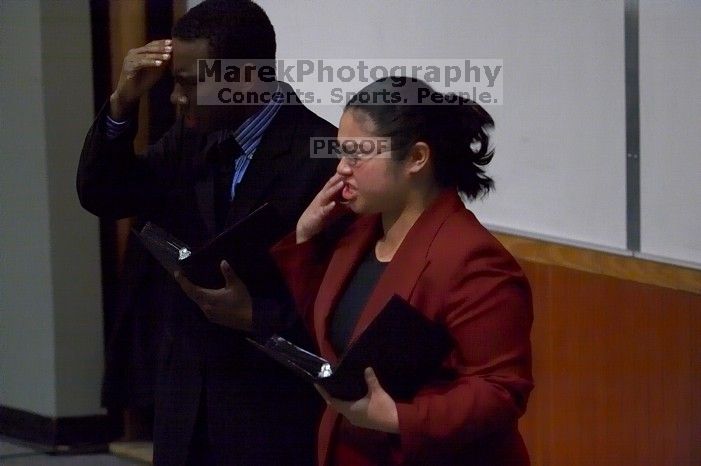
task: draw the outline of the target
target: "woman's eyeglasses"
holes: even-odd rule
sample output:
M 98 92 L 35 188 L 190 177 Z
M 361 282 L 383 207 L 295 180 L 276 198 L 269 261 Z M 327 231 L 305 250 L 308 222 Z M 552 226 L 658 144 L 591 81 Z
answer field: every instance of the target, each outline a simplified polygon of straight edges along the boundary
M 354 167 L 369 160 L 378 156 L 389 157 L 392 151 L 397 149 L 392 147 L 390 137 L 364 137 L 362 138 L 348 138 L 341 141 L 336 140 L 331 143 L 333 147 L 333 151 L 339 160 L 345 160 L 349 166 Z
M 369 152 L 371 153 L 356 151 L 358 152 L 342 152 L 336 155 L 339 160 L 345 160 L 348 165 L 354 167 L 360 164 L 377 156 L 384 154 L 389 154 L 393 151 L 389 150 L 388 151 L 378 152 Z

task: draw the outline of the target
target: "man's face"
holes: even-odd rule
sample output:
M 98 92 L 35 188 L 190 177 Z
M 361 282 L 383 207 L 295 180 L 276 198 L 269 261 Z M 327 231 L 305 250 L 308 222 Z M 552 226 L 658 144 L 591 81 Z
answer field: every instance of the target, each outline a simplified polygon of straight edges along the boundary
M 224 105 L 206 106 L 197 104 L 197 86 L 206 86 L 207 83 L 197 83 L 197 59 L 213 58 L 207 39 L 184 40 L 173 38 L 172 71 L 175 83 L 171 98 L 171 102 L 177 106 L 185 119 L 185 124 L 189 127 L 205 133 L 223 128 L 237 125 L 243 120 L 244 109 L 236 105 Z M 207 92 L 202 87 L 199 92 Z

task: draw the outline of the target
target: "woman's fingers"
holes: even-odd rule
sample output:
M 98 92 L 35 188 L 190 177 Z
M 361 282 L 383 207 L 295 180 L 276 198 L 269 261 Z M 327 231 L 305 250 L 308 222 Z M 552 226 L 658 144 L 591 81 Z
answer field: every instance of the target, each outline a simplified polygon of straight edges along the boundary
M 337 173 L 335 173 L 326 183 L 322 188 L 318 194 L 317 198 L 327 200 L 337 193 L 343 185 L 343 179 L 345 178 Z
M 336 201 L 331 201 L 330 203 L 322 207 L 322 217 L 326 217 L 331 214 L 336 205 Z
M 374 371 L 371 367 L 367 367 L 364 372 L 364 376 L 368 389 L 368 394 L 371 394 L 373 392 L 377 392 L 383 390 L 376 375 Z
M 327 180 L 321 191 L 323 191 L 328 188 L 332 186 L 342 179 L 343 177 L 337 173 L 333 173 L 335 174 Z
M 297 224 L 297 242 L 301 243 L 318 234 L 324 227 L 335 208 L 338 204 L 337 200 L 344 183 L 342 175 L 334 174 L 326 183 L 302 214 Z
M 322 197 L 320 200 L 322 201 L 322 205 L 326 204 L 334 200 L 334 199 L 338 194 L 342 188 L 344 183 L 342 180 L 341 180 L 336 183 L 323 191 L 322 192 Z

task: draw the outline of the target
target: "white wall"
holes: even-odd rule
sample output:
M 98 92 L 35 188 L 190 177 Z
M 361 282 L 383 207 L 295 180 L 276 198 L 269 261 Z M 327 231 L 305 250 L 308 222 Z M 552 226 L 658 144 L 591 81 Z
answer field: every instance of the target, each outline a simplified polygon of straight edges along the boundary
M 534 0 L 440 0 L 357 0 L 350 2 L 339 0 L 258 0 L 269 14 L 278 34 L 278 58 L 450 58 L 463 57 L 504 59 L 504 105 L 487 107 L 496 120 L 496 156 L 487 170 L 496 180 L 496 191 L 485 200 L 471 205 L 482 221 L 499 230 L 628 254 L 626 247 L 626 130 L 625 107 L 624 1 Z M 701 2 L 694 0 L 641 0 L 639 22 L 641 251 L 635 255 L 701 268 L 701 110 Z M 337 124 L 341 107 L 317 106 L 313 110 Z M 297 88 L 319 88 L 314 82 L 305 82 Z
M 414 0 L 356 1 L 259 0 L 277 29 L 278 57 L 419 59 L 434 58 L 494 58 L 503 60 L 504 104 L 487 108 L 496 120 L 496 156 L 487 171 L 495 177 L 496 191 L 485 200 L 471 205 L 483 222 L 497 228 L 579 244 L 583 243 L 622 252 L 626 246 L 624 53 L 624 9 L 622 0 L 601 2 L 561 1 Z M 341 107 L 313 107 L 316 112 L 337 124 Z M 314 82 L 304 82 L 299 88 L 314 88 Z
M 97 220 L 80 208 L 75 191 L 75 169 L 85 133 L 91 122 L 93 112 L 89 9 L 88 0 L 3 0 L 0 4 L 0 184 L 0 405 L 51 417 L 94 415 L 102 412 L 99 399 L 103 362 L 101 287 Z
M 5 1 L 0 6 L 0 45 L 2 53 L 0 64 L 0 195 L 0 320 L 0 403 L 5 406 L 16 407 L 39 413 L 54 414 L 56 405 L 54 351 L 53 289 L 50 262 L 49 214 L 45 140 L 41 55 L 40 6 L 38 2 Z
M 625 204 L 625 127 L 623 0 L 594 1 L 556 0 L 501 1 L 471 0 L 345 1 L 339 0 L 260 0 L 277 29 L 280 56 L 358 57 L 436 56 L 455 55 L 455 45 L 462 46 L 465 54 L 504 58 L 506 104 L 496 112 L 498 149 L 491 171 L 496 178 L 498 192 L 484 204 L 473 205 L 481 218 L 496 227 L 570 243 L 594 243 L 595 247 L 623 252 L 626 245 Z M 640 256 L 701 268 L 701 130 L 701 114 L 698 103 L 701 90 L 701 2 L 694 0 L 640 0 L 639 7 L 640 153 Z M 316 109 L 331 121 L 337 121 L 338 109 Z M 541 81 L 531 79 L 538 71 L 544 75 Z
M 641 250 L 651 256 L 701 266 L 701 2 L 688 0 L 668 0 L 664 2 L 645 0 L 640 2 L 640 57 L 641 177 Z

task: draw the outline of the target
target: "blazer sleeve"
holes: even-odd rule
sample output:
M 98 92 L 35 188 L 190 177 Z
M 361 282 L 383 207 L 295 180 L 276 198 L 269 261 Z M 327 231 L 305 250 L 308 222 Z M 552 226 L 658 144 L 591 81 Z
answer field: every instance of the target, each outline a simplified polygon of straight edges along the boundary
M 313 335 L 313 313 L 314 303 L 322 280 L 331 257 L 332 250 L 321 234 L 303 243 L 296 244 L 296 232 L 292 231 L 271 249 L 271 253 L 279 268 L 290 292 L 296 310 L 309 330 Z
M 447 325 L 455 345 L 449 364 L 457 373 L 457 378 L 448 383 L 426 387 L 409 403 L 397 403 L 400 435 L 401 455 L 407 457 L 441 446 L 463 445 L 513 425 L 524 412 L 529 393 L 532 389 L 530 335 L 532 319 L 532 304 L 529 284 L 513 258 L 498 244 L 490 244 L 466 254 L 457 270 L 444 269 L 440 279 L 449 284 L 436 317 Z
M 98 114 L 86 136 L 77 171 L 76 185 L 79 199 L 85 209 L 98 216 L 110 218 L 122 218 L 137 215 L 146 214 L 161 205 L 166 185 L 173 180 L 169 175 L 168 164 L 172 169 L 177 161 L 174 152 L 177 124 L 172 128 L 155 144 L 149 147 L 147 154 L 138 157 L 134 152 L 133 142 L 138 126 L 135 115 L 133 124 L 115 139 L 108 139 L 105 129 L 105 121 L 109 106 L 105 104 Z
M 353 229 L 361 218 L 351 212 L 347 212 L 335 220 L 325 229 L 314 237 L 300 244 L 296 244 L 296 232 L 292 231 L 279 242 L 271 248 L 270 252 L 282 275 L 293 300 L 297 313 L 302 317 L 311 334 L 314 334 L 314 305 L 320 286 L 339 240 L 346 235 Z

